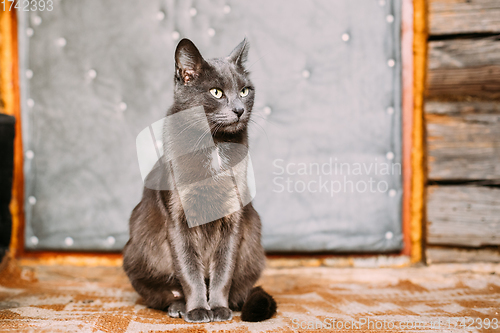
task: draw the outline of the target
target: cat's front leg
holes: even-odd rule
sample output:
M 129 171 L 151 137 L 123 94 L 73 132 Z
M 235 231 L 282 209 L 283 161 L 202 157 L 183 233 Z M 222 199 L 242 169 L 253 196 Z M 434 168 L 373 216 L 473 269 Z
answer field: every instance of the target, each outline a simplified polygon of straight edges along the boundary
M 209 322 L 213 320 L 213 314 L 208 304 L 207 297 L 207 289 L 201 267 L 202 267 L 199 257 L 199 255 L 191 245 L 189 241 L 185 241 L 186 238 L 180 237 L 174 237 L 171 242 L 173 248 L 174 258 L 174 262 L 176 269 L 176 275 L 181 284 L 183 292 L 186 302 L 184 318 L 187 322 Z
M 229 291 L 230 291 L 236 259 L 238 246 L 238 235 L 234 230 L 219 246 L 210 262 L 209 299 L 209 306 L 213 313 L 213 321 L 224 321 L 232 319 L 232 312 L 228 306 Z

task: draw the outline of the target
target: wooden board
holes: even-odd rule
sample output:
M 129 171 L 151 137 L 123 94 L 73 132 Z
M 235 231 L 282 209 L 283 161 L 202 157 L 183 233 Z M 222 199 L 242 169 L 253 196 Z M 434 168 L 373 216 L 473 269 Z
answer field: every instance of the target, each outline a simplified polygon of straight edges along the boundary
M 462 179 L 469 180 L 492 179 L 500 179 L 500 114 L 469 113 L 455 116 L 429 114 L 425 116 L 427 125 L 428 175 L 429 180 L 457 180 Z
M 426 115 L 434 114 L 439 115 L 461 115 L 474 113 L 493 114 L 500 114 L 500 103 L 493 101 L 472 101 L 454 102 L 432 101 L 427 101 L 425 104 L 425 111 Z
M 478 247 L 488 245 L 500 245 L 500 189 L 491 187 L 461 186 L 429 186 L 428 191 L 427 216 L 427 243 L 435 245 L 448 245 Z
M 495 65 L 500 66 L 500 39 L 490 37 L 479 39 L 459 39 L 436 41 L 429 42 L 428 66 L 430 70 L 450 68 L 469 68 Z
M 457 40 L 435 41 L 429 43 L 429 69 L 427 79 L 427 96 L 431 98 L 461 99 L 465 96 L 471 96 L 484 99 L 500 99 L 500 40 L 493 38 L 485 38 L 477 40 Z
M 500 66 L 495 65 L 487 66 L 467 68 L 456 68 L 448 69 L 448 68 L 429 70 L 427 78 L 427 92 L 426 96 L 430 98 L 461 99 L 465 96 L 491 100 L 500 100 Z
M 489 248 L 481 249 L 465 249 L 457 248 L 435 247 L 428 247 L 426 250 L 426 258 L 428 264 L 439 263 L 460 263 L 483 262 L 500 262 L 500 251 L 493 249 Z
M 489 33 L 500 32 L 500 1 L 496 0 L 429 0 L 429 15 L 430 35 L 460 34 L 469 33 Z
M 403 217 L 403 228 L 405 251 L 411 243 L 411 259 L 413 263 L 419 262 L 423 257 L 422 239 L 423 233 L 426 176 L 425 169 L 425 132 L 423 112 L 427 56 L 427 0 L 404 0 L 403 5 L 402 28 L 403 94 L 402 98 L 403 124 L 402 134 L 403 142 L 403 203 L 402 207 Z

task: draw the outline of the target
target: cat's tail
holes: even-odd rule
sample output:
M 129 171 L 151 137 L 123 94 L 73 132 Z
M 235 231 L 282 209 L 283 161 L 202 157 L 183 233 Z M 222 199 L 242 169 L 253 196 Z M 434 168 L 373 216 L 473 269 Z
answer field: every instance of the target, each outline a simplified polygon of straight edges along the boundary
M 257 322 L 265 320 L 271 318 L 275 314 L 277 309 L 277 305 L 275 301 L 271 295 L 270 295 L 260 287 L 254 287 L 250 292 L 247 299 L 243 305 L 241 312 L 241 320 L 251 322 Z

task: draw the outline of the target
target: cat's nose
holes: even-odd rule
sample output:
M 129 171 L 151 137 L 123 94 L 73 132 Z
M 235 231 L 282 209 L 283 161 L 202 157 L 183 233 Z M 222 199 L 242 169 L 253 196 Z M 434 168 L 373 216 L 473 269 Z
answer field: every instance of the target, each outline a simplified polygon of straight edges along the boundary
M 233 112 L 237 115 L 238 119 L 239 119 L 244 112 L 244 108 L 242 107 L 237 107 L 233 109 Z

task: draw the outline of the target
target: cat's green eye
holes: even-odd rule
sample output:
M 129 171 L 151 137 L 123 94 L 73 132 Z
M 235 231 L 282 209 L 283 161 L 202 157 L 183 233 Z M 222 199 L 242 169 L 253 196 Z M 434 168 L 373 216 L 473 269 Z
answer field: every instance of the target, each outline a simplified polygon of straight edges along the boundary
M 216 88 L 212 88 L 211 90 L 210 88 L 210 92 L 215 98 L 220 99 L 223 95 L 223 93 L 221 89 Z
M 240 96 L 242 97 L 246 97 L 249 93 L 249 90 L 251 90 L 247 87 L 243 88 L 240 92 Z

